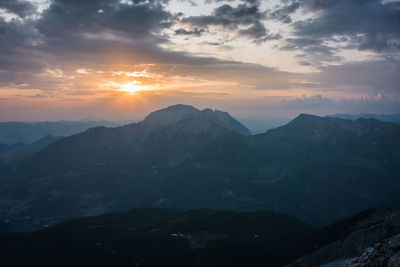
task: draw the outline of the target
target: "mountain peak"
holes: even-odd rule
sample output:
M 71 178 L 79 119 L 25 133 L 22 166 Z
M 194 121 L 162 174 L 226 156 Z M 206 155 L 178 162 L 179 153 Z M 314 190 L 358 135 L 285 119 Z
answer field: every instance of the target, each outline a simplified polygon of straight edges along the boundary
M 313 139 L 314 140 L 320 140 L 324 139 L 329 136 L 335 132 L 339 131 L 343 131 L 354 130 L 354 123 L 350 120 L 326 117 L 321 117 L 313 115 L 301 113 L 303 114 L 300 114 L 286 125 L 271 130 L 266 132 L 266 134 L 270 134 L 282 136 L 286 136 L 292 138 L 298 138 L 301 136 Z
M 351 124 L 352 121 L 350 120 L 332 117 L 322 117 L 314 115 L 301 113 L 295 118 L 290 122 L 289 121 L 288 125 L 307 125 L 309 126 L 314 125 L 318 127 L 324 127 L 330 124 Z
M 250 135 L 250 131 L 242 124 L 237 120 L 234 118 L 227 112 L 216 110 L 215 111 L 211 111 L 213 112 L 213 117 L 214 115 L 219 122 L 225 127 L 230 129 L 240 134 L 245 135 Z
M 297 116 L 297 117 L 292 120 L 292 122 L 297 121 L 308 121 L 321 119 L 321 117 L 314 115 L 302 113 Z
M 217 127 L 221 127 L 221 129 L 229 130 L 233 131 L 242 135 L 250 135 L 250 131 L 238 121 L 228 114 L 230 113 L 209 109 L 211 108 L 207 108 L 200 111 L 185 115 L 180 122 L 185 123 L 186 127 L 190 127 L 192 130 L 201 131 L 207 131 L 210 129 L 216 130 Z
M 160 127 L 180 121 L 190 128 L 200 130 L 207 130 L 206 125 L 210 126 L 211 121 L 213 125 L 218 125 L 243 135 L 250 135 L 250 131 L 238 121 L 231 116 L 226 112 L 207 108 L 200 110 L 188 105 L 178 104 L 150 113 L 144 120 L 143 123 L 148 126 L 153 127 Z M 200 129 L 202 127 L 205 129 Z
M 287 125 L 281 127 L 294 127 L 298 128 L 299 127 L 303 128 L 304 127 L 308 128 L 311 126 L 316 125 L 316 126 L 320 125 L 322 121 L 332 119 L 330 118 L 322 118 L 315 115 L 313 115 L 301 113 L 297 117 L 290 121 Z
M 183 117 L 188 114 L 194 113 L 199 111 L 199 110 L 189 105 L 178 104 L 176 105 L 169 106 L 166 108 L 162 109 L 152 112 L 147 116 L 146 117 L 143 122 L 148 125 L 152 127 L 156 127 L 166 125 L 175 122 L 179 120 Z

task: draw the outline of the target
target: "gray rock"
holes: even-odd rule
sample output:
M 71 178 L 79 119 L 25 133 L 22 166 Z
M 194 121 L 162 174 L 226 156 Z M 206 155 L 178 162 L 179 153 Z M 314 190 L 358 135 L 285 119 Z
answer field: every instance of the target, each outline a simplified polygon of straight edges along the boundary
M 301 257 L 289 266 L 299 266 L 303 267 L 307 266 L 327 266 L 331 267 L 336 266 L 347 266 L 348 259 L 359 257 L 362 254 L 361 258 L 366 257 L 365 255 L 374 255 L 376 248 L 374 245 L 381 241 L 400 233 L 400 215 L 392 212 L 388 209 L 384 207 L 377 207 L 370 212 L 369 216 L 356 222 L 350 229 L 350 234 L 331 243 L 323 246 L 314 251 L 312 254 Z M 392 246 L 399 248 L 400 239 L 394 238 L 391 242 Z M 385 265 L 348 265 L 351 266 L 387 266 Z M 393 259 L 395 260 L 397 256 L 395 255 Z M 400 265 L 391 265 L 395 267 Z
M 400 233 L 390 238 L 377 243 L 372 247 L 367 248 L 361 256 L 351 261 L 344 266 L 348 267 L 380 266 L 395 267 L 400 267 Z

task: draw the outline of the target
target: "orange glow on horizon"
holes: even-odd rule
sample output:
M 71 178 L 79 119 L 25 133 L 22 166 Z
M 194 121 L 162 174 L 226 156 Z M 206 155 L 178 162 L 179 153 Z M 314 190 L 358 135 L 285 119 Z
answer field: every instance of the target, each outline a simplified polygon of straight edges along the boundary
M 140 85 L 142 84 L 140 83 L 142 82 L 134 80 L 136 81 L 129 82 L 124 84 L 121 84 L 119 90 L 131 93 L 135 93 L 139 91 L 147 90 L 151 87 L 147 86 Z
M 109 86 L 116 90 L 133 94 L 138 92 L 140 91 L 144 91 L 152 89 L 152 87 L 148 86 L 144 86 L 140 81 L 134 80 L 133 81 L 122 83 L 111 82 L 107 84 Z

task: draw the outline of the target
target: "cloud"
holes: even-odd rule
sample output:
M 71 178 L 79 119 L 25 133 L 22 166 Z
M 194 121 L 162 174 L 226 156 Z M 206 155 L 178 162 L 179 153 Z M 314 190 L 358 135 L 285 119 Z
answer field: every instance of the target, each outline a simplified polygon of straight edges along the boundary
M 275 40 L 280 38 L 280 35 L 269 34 L 269 32 L 264 25 L 262 21 L 266 19 L 264 12 L 260 12 L 259 1 L 244 1 L 244 4 L 239 4 L 235 7 L 228 4 L 224 4 L 219 6 L 213 10 L 212 14 L 209 15 L 193 16 L 182 18 L 181 22 L 190 25 L 205 28 L 212 26 L 217 26 L 229 31 L 235 33 L 239 36 L 248 38 L 256 43 L 260 43 L 269 40 Z
M 0 75 L 2 84 L 9 82 L 18 82 L 19 77 L 24 77 L 23 80 L 31 82 L 34 75 L 41 76 L 49 69 L 61 69 L 65 72 L 72 71 L 79 67 L 100 68 L 111 67 L 115 64 L 114 60 L 126 59 L 121 63 L 125 64 L 130 60 L 135 59 L 134 64 L 151 61 L 159 55 L 164 58 L 172 56 L 165 52 L 158 45 L 169 40 L 160 35 L 161 30 L 168 26 L 168 21 L 171 16 L 163 7 L 164 1 L 151 1 L 137 0 L 130 4 L 124 4 L 117 0 L 105 1 L 78 1 L 54 0 L 48 9 L 36 20 L 29 19 L 21 20 L 14 19 L 8 22 L 0 17 L 0 39 L 2 44 L 0 56 Z M 43 80 L 42 86 L 47 87 Z
M 187 30 L 182 28 L 175 30 L 175 34 L 177 35 L 198 36 L 202 36 L 200 35 L 206 31 L 203 29 L 199 29 L 195 27 L 193 30 Z
M 315 108 L 319 108 L 323 107 L 324 108 L 331 107 L 333 104 L 333 100 L 329 98 L 323 97 L 323 96 L 319 94 L 314 96 L 308 97 L 304 94 L 302 98 L 298 98 L 286 100 L 281 101 L 285 104 L 289 106 L 292 108 L 300 108 L 304 109 Z
M 136 1 L 132 4 L 124 4 L 117 0 L 112 0 L 108 1 L 102 0 L 95 0 L 82 1 L 74 0 L 70 1 L 64 0 L 54 0 L 50 6 L 43 14 L 43 18 L 38 21 L 37 26 L 40 32 L 46 36 L 53 38 L 73 34 L 98 33 L 108 31 L 112 32 L 121 36 L 125 36 L 129 35 L 130 39 L 137 38 L 147 38 L 151 36 L 152 31 L 156 33 L 169 26 L 168 20 L 171 16 L 170 12 L 165 11 L 161 1 Z
M 115 91 L 101 86 L 112 82 L 129 82 L 134 78 L 145 86 L 154 85 L 155 89 L 151 99 L 173 90 L 179 92 L 168 98 L 169 104 L 177 100 L 176 95 L 186 92 L 182 100 L 189 101 L 193 97 L 206 103 L 213 99 L 220 104 L 223 97 L 226 104 L 233 99 L 250 107 L 258 96 L 275 96 L 286 97 L 291 94 L 300 95 L 304 93 L 308 96 L 284 103 L 270 97 L 267 103 L 278 102 L 274 108 L 293 106 L 298 109 L 325 106 L 333 109 L 356 103 L 361 108 L 369 105 L 384 108 L 383 101 L 393 108 L 395 102 L 399 103 L 399 59 L 392 56 L 399 50 L 394 43 L 399 33 L 392 24 L 398 25 L 393 17 L 397 9 L 395 4 L 366 0 L 366 7 L 343 11 L 343 20 L 351 26 L 331 19 L 342 8 L 359 5 L 358 1 L 350 4 L 346 1 L 286 1 L 264 12 L 259 1 L 213 1 L 216 7 L 207 15 L 192 16 L 186 17 L 168 9 L 168 1 L 146 0 L 123 1 L 117 0 L 53 0 L 50 6 L 39 15 L 36 6 L 31 7 L 24 1 L 1 1 L 1 8 L 18 15 L 10 19 L 0 16 L 0 88 L 3 100 L 7 98 L 9 107 L 19 94 L 22 104 L 28 97 L 30 101 L 44 101 L 51 97 L 53 102 L 64 106 L 64 111 L 68 109 L 67 102 L 79 102 L 83 107 L 85 99 L 97 98 L 96 110 L 101 112 L 101 105 L 111 105 L 116 96 Z M 281 51 L 298 51 L 297 58 L 302 66 L 318 66 L 317 72 L 301 74 L 281 71 L 276 68 L 244 62 L 247 55 L 236 55 L 237 51 L 243 51 L 241 46 L 257 47 L 256 52 L 269 45 L 253 46 L 248 42 L 263 43 L 268 40 L 282 41 Z M 386 58 L 376 58 L 361 62 L 343 62 L 330 66 L 323 62 L 337 63 L 343 59 L 337 53 L 343 49 L 366 49 L 377 51 Z M 178 35 L 198 38 L 189 45 L 199 45 L 201 57 L 179 49 Z M 379 7 L 367 26 L 363 16 L 372 2 Z M 150 77 L 130 77 L 114 76 L 114 72 L 141 73 L 144 69 Z M 269 25 L 283 25 L 290 32 L 276 30 L 274 35 L 265 27 Z M 298 16 L 304 12 L 316 13 L 309 20 Z M 271 61 L 265 60 L 266 65 L 277 60 L 272 50 L 266 50 L 271 56 Z M 356 101 L 343 101 L 343 106 L 338 105 L 338 96 Z M 233 38 L 225 38 L 227 31 L 229 36 L 242 37 L 238 42 Z M 208 92 L 207 98 L 199 94 Z M 159 96 L 160 103 L 166 99 Z M 161 92 L 162 85 L 167 89 Z M 260 97 L 259 102 L 267 101 Z M 382 11 L 388 18 L 383 18 Z
M 34 26 L 32 20 L 13 19 L 7 23 L 1 16 L 0 18 L 0 41 L 1 45 L 0 52 L 0 88 L 15 87 L 26 89 L 20 85 L 23 85 L 33 80 L 35 75 L 38 74 L 47 68 L 48 64 L 45 59 L 49 57 L 37 47 L 40 43 L 42 39 L 40 34 Z
M 311 38 L 285 38 L 285 44 L 279 48 L 287 51 L 298 50 L 302 52 L 296 56 L 302 64 L 311 66 L 320 67 L 326 62 L 330 63 L 339 61 L 344 58 L 337 55 L 338 49 L 330 46 L 324 43 L 323 39 Z
M 306 55 L 310 55 L 308 59 L 318 65 L 322 61 L 337 61 L 341 59 L 333 56 L 339 51 L 345 49 L 353 49 L 366 50 L 385 53 L 399 50 L 400 46 L 400 2 L 373 0 L 357 1 L 339 0 L 335 1 L 303 0 L 301 5 L 304 12 L 309 12 L 315 14 L 313 17 L 297 21 L 290 24 L 293 29 L 294 37 L 286 38 L 286 44 L 281 47 L 285 50 L 302 50 Z M 315 53 L 316 49 L 319 53 Z
M 339 113 L 357 114 L 364 113 L 387 114 L 392 114 L 400 112 L 400 108 L 398 100 L 375 96 L 363 97 L 357 97 L 336 99 L 336 100 L 320 95 L 307 96 L 303 94 L 303 97 L 286 99 L 282 100 L 278 107 L 276 105 L 275 108 L 284 109 L 288 114 L 292 114 L 292 116 L 302 113 L 309 113 L 319 115 L 323 115 Z
M 269 10 L 266 11 L 267 15 L 267 18 L 270 19 L 280 21 L 286 24 L 292 23 L 292 19 L 290 15 L 295 12 L 300 8 L 301 4 L 300 2 L 293 2 L 277 9 Z
M 22 0 L 4 0 L 0 1 L 0 8 L 2 8 L 9 12 L 13 13 L 21 17 L 22 18 L 24 18 L 35 13 L 37 9 L 35 5 L 28 1 Z
M 80 1 L 54 0 L 50 6 L 38 20 L 12 20 L 8 23 L 0 17 L 0 28 L 2 47 L 0 69 L 14 70 L 31 68 L 31 70 L 42 71 L 46 68 L 55 68 L 59 65 L 77 64 L 87 61 L 96 64 L 107 55 L 119 50 L 126 52 L 130 51 L 134 54 L 144 53 L 150 54 L 159 49 L 157 45 L 168 40 L 159 36 L 160 31 L 168 25 L 168 20 L 171 15 L 163 9 L 162 2 L 158 1 L 145 1 L 136 0 L 132 5 L 123 4 L 116 0 L 105 1 L 97 0 Z
M 378 60 L 380 61 L 358 62 L 352 62 L 336 65 L 322 67 L 320 72 L 307 75 L 308 80 L 319 84 L 328 91 L 344 92 L 368 95 L 375 95 L 383 92 L 386 96 L 400 97 L 400 62 L 394 60 L 390 61 L 386 60 Z
M 165 10 L 165 1 L 151 1 L 137 0 L 130 3 L 122 3 L 118 0 L 90 0 L 86 1 L 70 0 L 54 0 L 38 19 L 14 20 L 7 22 L 0 17 L 0 39 L 4 45 L 0 57 L 0 87 L 21 89 L 39 89 L 46 93 L 53 91 L 61 95 L 80 95 L 84 92 L 95 93 L 99 83 L 110 77 L 112 71 L 129 71 L 136 70 L 137 66 L 150 66 L 152 72 L 160 74 L 157 79 L 153 78 L 153 83 L 167 83 L 171 77 L 193 77 L 198 79 L 225 80 L 235 82 L 244 88 L 264 90 L 285 88 L 290 85 L 293 74 L 257 64 L 249 64 L 238 61 L 217 59 L 212 57 L 197 57 L 184 52 L 166 50 L 160 46 L 170 41 L 162 32 L 171 26 L 173 15 Z M 223 17 L 237 16 L 239 20 L 249 24 L 250 28 L 237 30 L 241 35 L 259 39 L 268 38 L 262 26 L 258 24 L 253 15 L 260 16 L 257 7 L 240 5 L 236 8 L 221 6 L 215 12 Z M 205 30 L 194 27 L 190 30 L 178 29 L 174 34 L 199 35 Z M 76 72 L 77 69 L 92 69 L 84 77 Z M 234 22 L 229 22 L 229 27 L 236 27 Z M 97 71 L 103 73 L 98 76 Z

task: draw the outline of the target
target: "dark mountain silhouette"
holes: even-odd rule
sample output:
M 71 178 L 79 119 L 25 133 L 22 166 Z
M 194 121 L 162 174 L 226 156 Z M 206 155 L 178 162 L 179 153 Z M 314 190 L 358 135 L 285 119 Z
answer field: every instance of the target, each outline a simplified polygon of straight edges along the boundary
M 307 224 L 285 215 L 273 212 L 263 211 L 248 213 L 242 213 L 226 211 L 195 210 L 183 212 L 159 209 L 136 209 L 128 212 L 104 215 L 65 222 L 40 232 L 0 236 L 0 249 L 2 253 L 2 266 L 136 266 L 266 266 L 260 263 L 274 264 L 281 259 L 279 248 L 311 232 L 314 228 Z
M 155 111 L 151 113 L 144 119 L 144 123 L 149 127 L 158 127 L 179 121 L 180 119 L 186 115 L 195 113 L 199 112 L 199 110 L 191 106 L 179 104 L 177 105 L 169 106 L 169 107 L 159 110 Z
M 208 208 L 247 211 L 267 209 L 282 212 L 320 226 L 358 212 L 363 209 L 382 203 L 399 209 L 400 169 L 400 125 L 371 119 L 347 120 L 335 118 L 325 118 L 302 114 L 286 125 L 255 136 L 249 136 L 246 128 L 226 113 L 207 109 L 201 111 L 189 106 L 177 105 L 152 113 L 141 122 L 115 128 L 98 127 L 58 141 L 26 159 L 4 169 L 1 176 L 0 197 L 0 216 L 19 224 L 23 221 L 37 226 L 56 222 L 67 218 L 94 215 L 110 211 L 121 211 L 135 207 L 148 206 L 179 209 Z
M 365 211 L 343 221 L 318 229 L 291 217 L 270 211 L 244 212 L 202 210 L 193 210 L 181 212 L 172 210 L 141 208 L 122 213 L 108 214 L 68 221 L 38 232 L 0 236 L 0 250 L 2 254 L 2 266 L 186 266 L 283 266 L 292 262 L 291 266 L 317 266 L 334 261 L 341 261 L 361 256 L 364 250 L 374 244 L 389 239 L 374 252 L 383 258 L 394 257 L 398 247 L 398 243 L 387 243 L 391 240 L 397 240 L 400 232 L 400 216 L 384 207 L 377 207 Z M 384 263 L 380 266 L 390 266 Z
M 243 135 L 250 135 L 250 131 L 238 121 L 230 116 L 227 112 L 218 111 L 218 110 L 205 109 L 201 111 L 191 106 L 177 104 L 179 105 L 170 106 L 164 109 L 153 112 L 146 117 L 143 122 L 144 125 L 150 128 L 154 128 L 177 123 L 176 127 L 180 127 L 180 130 L 186 132 L 207 132 L 223 127 Z M 216 129 L 211 128 L 216 126 Z

